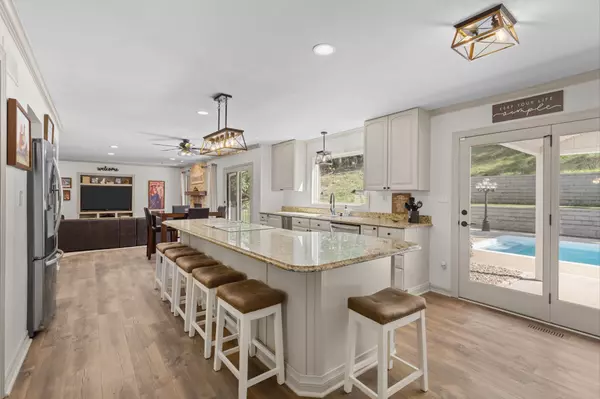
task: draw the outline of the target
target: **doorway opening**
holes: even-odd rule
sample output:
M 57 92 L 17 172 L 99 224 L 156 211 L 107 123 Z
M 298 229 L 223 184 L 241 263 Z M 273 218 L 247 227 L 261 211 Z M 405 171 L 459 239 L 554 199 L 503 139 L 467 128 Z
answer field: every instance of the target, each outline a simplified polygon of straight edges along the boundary
M 253 188 L 252 173 L 252 165 L 244 165 L 232 168 L 228 168 L 224 170 L 225 178 L 227 213 L 227 220 L 239 221 L 247 223 L 251 223 L 252 215 L 252 192 Z

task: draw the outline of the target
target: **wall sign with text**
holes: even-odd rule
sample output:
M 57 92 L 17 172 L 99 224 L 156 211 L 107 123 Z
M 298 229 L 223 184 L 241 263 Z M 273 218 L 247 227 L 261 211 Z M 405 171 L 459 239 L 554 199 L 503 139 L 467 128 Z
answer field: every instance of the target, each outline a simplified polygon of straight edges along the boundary
M 530 117 L 564 111 L 564 90 L 548 93 L 530 97 L 492 105 L 492 122 L 495 123 Z
M 97 170 L 99 171 L 112 172 L 110 171 L 118 172 L 119 170 L 118 168 L 114 167 L 103 166 L 101 167 L 97 167 Z

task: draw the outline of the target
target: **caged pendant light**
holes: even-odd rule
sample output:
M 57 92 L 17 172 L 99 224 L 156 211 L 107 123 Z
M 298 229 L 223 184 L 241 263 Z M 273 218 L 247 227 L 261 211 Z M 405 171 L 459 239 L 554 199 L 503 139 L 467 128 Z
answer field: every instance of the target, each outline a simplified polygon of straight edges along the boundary
M 519 40 L 515 30 L 516 18 L 501 4 L 500 4 L 465 20 L 459 23 L 454 26 L 456 30 L 451 48 L 467 60 L 472 61 L 519 44 Z
M 326 151 L 325 146 L 325 137 L 328 133 L 324 131 L 320 133 L 323 137 L 323 146 L 322 150 L 316 152 L 315 164 L 318 165 L 332 165 L 333 163 L 333 159 L 332 155 L 330 151 Z
M 217 102 L 218 112 L 218 130 L 204 137 L 204 141 L 200 150 L 200 155 L 209 155 L 220 156 L 229 155 L 248 150 L 244 137 L 243 130 L 231 128 L 227 126 L 228 99 L 232 99 L 231 95 L 220 93 L 213 98 Z M 220 129 L 221 117 L 221 105 L 224 104 L 224 128 Z

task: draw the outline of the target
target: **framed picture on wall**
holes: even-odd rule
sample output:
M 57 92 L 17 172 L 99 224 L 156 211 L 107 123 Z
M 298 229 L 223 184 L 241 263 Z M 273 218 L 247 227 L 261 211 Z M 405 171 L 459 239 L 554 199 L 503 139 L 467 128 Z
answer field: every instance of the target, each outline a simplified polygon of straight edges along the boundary
M 70 201 L 71 199 L 71 191 L 69 190 L 63 190 L 63 201 Z
M 54 144 L 54 123 L 48 114 L 44 114 L 44 139 Z
M 68 177 L 65 177 L 61 178 L 61 184 L 64 189 L 68 189 L 72 188 L 72 178 Z
M 25 170 L 31 170 L 31 147 L 32 143 L 31 130 L 31 124 L 26 112 L 16 99 L 9 99 L 7 106 L 7 123 L 8 127 L 7 148 L 7 165 L 16 167 Z
M 148 209 L 155 210 L 164 210 L 165 206 L 165 181 L 148 181 Z

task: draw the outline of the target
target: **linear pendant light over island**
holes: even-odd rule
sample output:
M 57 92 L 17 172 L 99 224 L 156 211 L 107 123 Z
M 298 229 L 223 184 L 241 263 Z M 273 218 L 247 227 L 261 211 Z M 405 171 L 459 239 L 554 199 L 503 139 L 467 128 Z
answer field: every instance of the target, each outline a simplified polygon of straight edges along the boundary
M 243 151 L 247 151 L 247 147 L 244 136 L 244 130 L 231 128 L 227 126 L 228 114 L 228 99 L 232 99 L 231 95 L 220 93 L 213 98 L 218 103 L 218 130 L 204 137 L 204 141 L 200 150 L 200 155 L 211 155 L 216 156 L 231 155 Z M 224 104 L 224 128 L 221 130 L 221 105 Z

